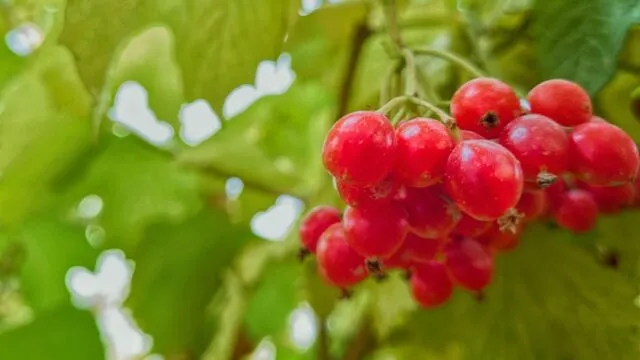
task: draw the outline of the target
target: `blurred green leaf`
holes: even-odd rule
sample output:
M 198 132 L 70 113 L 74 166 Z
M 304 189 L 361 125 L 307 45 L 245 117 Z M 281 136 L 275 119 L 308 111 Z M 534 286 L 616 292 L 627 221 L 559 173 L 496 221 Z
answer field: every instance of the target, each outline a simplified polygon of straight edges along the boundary
M 202 205 L 199 187 L 199 177 L 195 173 L 181 168 L 172 160 L 171 155 L 146 144 L 141 140 L 131 136 L 121 139 L 113 137 L 103 142 L 99 151 L 92 155 L 82 172 L 75 178 L 76 182 L 69 191 L 70 200 L 78 203 L 84 196 L 95 194 L 102 198 L 104 205 L 98 221 L 106 233 L 107 246 L 121 248 L 127 251 L 134 249 L 147 224 L 159 221 L 179 221 L 196 213 Z
M 20 279 L 21 289 L 28 304 L 38 313 L 59 305 L 69 302 L 70 296 L 66 286 L 65 279 L 68 270 L 74 266 L 81 266 L 90 269 L 94 268 L 98 252 L 90 246 L 85 237 L 84 228 L 65 223 L 53 216 L 43 216 L 28 221 L 21 228 L 20 232 L 16 235 L 16 239 L 23 248 L 25 259 L 20 271 Z
M 220 289 L 223 272 L 231 263 L 236 253 L 252 236 L 248 228 L 243 226 L 239 227 L 231 224 L 227 216 L 215 210 L 206 209 L 195 216 L 177 224 L 163 223 L 151 226 L 131 257 L 135 262 L 135 271 L 132 279 L 131 292 L 127 303 L 142 329 L 154 337 L 154 350 L 166 356 L 192 356 L 197 358 L 204 350 L 211 337 L 205 326 L 206 308 L 216 290 Z
M 593 95 L 615 74 L 617 55 L 622 47 L 627 31 L 633 22 L 640 22 L 640 3 L 634 0 L 565 0 L 563 1 L 536 1 L 533 11 L 534 21 L 534 31 L 536 35 L 536 50 L 543 78 L 564 78 L 578 82 Z
M 222 129 L 211 138 L 196 147 L 184 150 L 179 156 L 179 162 L 204 168 L 223 175 L 240 177 L 247 187 L 265 188 L 277 192 L 291 194 L 304 197 L 314 192 L 322 182 L 326 173 L 322 168 L 320 153 L 325 134 L 331 122 L 333 103 L 321 87 L 309 84 L 296 84 L 285 94 L 268 96 L 259 100 L 242 113 L 229 120 Z
M 624 71 L 619 71 L 614 77 L 598 94 L 594 102 L 599 113 L 603 117 L 622 128 L 632 136 L 636 142 L 640 142 L 640 122 L 636 119 L 631 110 L 631 94 L 640 84 L 640 79 L 637 75 Z
M 43 359 L 58 360 L 72 360 L 105 359 L 105 353 L 95 321 L 91 313 L 73 308 L 68 305 L 54 308 L 47 312 L 41 314 L 32 322 L 26 325 L 0 334 L 0 347 L 3 360 L 39 360 Z
M 397 330 L 392 337 L 394 344 L 420 344 L 441 351 L 457 344 L 463 345 L 459 359 L 561 359 L 574 358 L 583 360 L 594 359 L 634 359 L 639 356 L 637 328 L 640 320 L 640 310 L 633 302 L 638 294 L 637 285 L 628 278 L 599 264 L 589 252 L 570 243 L 571 235 L 567 232 L 538 225 L 528 228 L 520 248 L 499 258 L 494 284 L 487 290 L 483 302 L 478 302 L 469 294 L 458 292 L 450 303 L 438 309 L 415 313 L 406 327 Z

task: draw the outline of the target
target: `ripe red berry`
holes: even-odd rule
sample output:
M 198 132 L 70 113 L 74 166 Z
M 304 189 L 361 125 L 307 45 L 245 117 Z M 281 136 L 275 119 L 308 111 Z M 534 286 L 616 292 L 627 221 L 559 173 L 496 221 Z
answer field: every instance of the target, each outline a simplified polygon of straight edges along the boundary
M 384 268 L 403 268 L 408 269 L 417 263 L 424 263 L 434 259 L 436 255 L 442 248 L 444 244 L 444 240 L 440 239 L 431 239 L 423 238 L 410 232 L 407 235 L 400 249 L 389 258 L 383 261 Z
M 476 237 L 480 235 L 489 230 L 493 222 L 487 221 L 483 221 L 477 220 L 461 211 L 461 217 L 451 232 L 452 235 L 455 235 L 467 237 Z
M 394 254 L 401 246 L 407 233 L 408 229 L 405 210 L 394 203 L 386 203 L 373 206 L 355 208 L 349 206 L 345 211 L 343 218 L 343 224 L 349 245 L 361 255 L 367 258 L 387 258 Z
M 353 250 L 346 241 L 344 230 L 340 224 L 333 224 L 323 233 L 318 243 L 317 250 L 317 256 L 318 266 L 321 273 L 327 281 L 336 286 L 344 288 L 352 286 L 365 279 L 367 275 L 364 258 Z
M 560 197 L 552 209 L 553 216 L 555 220 L 559 225 L 576 233 L 581 233 L 586 232 L 592 229 L 596 223 L 598 212 L 597 204 L 590 193 L 581 189 L 575 188 L 567 191 Z
M 467 130 L 461 130 L 460 133 L 463 141 L 464 140 L 480 140 L 485 139 L 484 137 L 475 132 Z
M 385 179 L 392 169 L 395 156 L 395 137 L 393 127 L 388 119 L 382 114 L 371 111 L 357 111 L 344 116 L 335 123 L 327 135 L 323 147 L 323 162 L 327 170 L 340 182 L 368 186 L 377 184 Z
M 500 136 L 499 143 L 512 152 L 521 163 L 525 181 L 537 183 L 543 187 L 554 181 L 555 177 L 548 178 L 549 175 L 559 175 L 567 171 L 568 163 L 569 142 L 565 129 L 547 117 L 537 114 L 528 114 L 520 117 L 509 123 Z
M 308 252 L 315 253 L 318 240 L 322 234 L 329 226 L 340 222 L 341 218 L 341 212 L 336 208 L 329 206 L 322 205 L 314 208 L 306 215 L 301 224 L 299 230 L 299 234 L 302 245 Z
M 454 147 L 455 143 L 448 130 L 442 123 L 436 120 L 423 118 L 416 118 L 403 123 L 396 129 L 396 160 L 394 174 L 405 186 L 422 187 L 433 185 L 441 179 L 444 173 L 444 169 L 448 155 Z
M 543 190 L 535 190 L 533 191 L 523 191 L 519 201 L 516 207 L 517 212 L 524 215 L 524 220 L 529 221 L 533 220 L 541 216 L 544 212 L 546 208 L 546 201 L 547 199 Z
M 427 188 L 408 188 L 406 197 L 402 204 L 406 210 L 408 223 L 412 231 L 422 237 L 429 238 L 440 238 L 446 236 L 454 227 L 460 217 L 460 213 L 456 206 L 449 201 L 445 196 L 443 189 L 440 185 L 435 185 Z
M 521 114 L 520 102 L 515 92 L 510 86 L 499 80 L 491 78 L 476 78 L 462 85 L 454 94 L 451 100 L 451 113 L 461 129 L 473 131 L 486 138 L 497 138 L 502 130 L 508 123 Z
M 590 185 L 601 186 L 613 186 L 632 181 L 635 177 L 640 162 L 637 148 L 633 140 L 621 129 L 611 124 L 595 122 L 589 122 L 575 128 L 570 135 L 570 153 L 569 157 L 570 167 L 577 177 Z
M 494 259 L 479 242 L 471 238 L 455 238 L 445 246 L 446 265 L 450 274 L 456 283 L 466 289 L 473 291 L 479 291 L 489 285 L 493 277 L 494 269 Z
M 590 121 L 592 114 L 592 104 L 588 93 L 579 85 L 573 82 L 561 79 L 553 79 L 541 83 L 536 86 L 529 92 L 528 97 L 531 107 L 531 112 L 549 117 L 561 125 L 571 127 Z
M 490 249 L 502 252 L 507 252 L 513 250 L 519 245 L 522 232 L 524 228 L 523 223 L 519 223 L 516 227 L 516 231 L 515 232 L 508 230 L 502 231 L 498 225 L 494 223 L 489 230 L 477 238 L 477 241 Z
M 520 164 L 513 154 L 497 143 L 487 140 L 468 140 L 458 144 L 449 157 L 445 172 L 444 182 L 446 190 L 451 198 L 462 211 L 479 220 L 496 220 L 517 204 L 523 189 L 523 176 Z
M 348 205 L 353 207 L 368 206 L 378 202 L 391 201 L 399 186 L 398 182 L 390 178 L 387 178 L 381 182 L 372 186 L 362 186 L 336 181 L 336 188 L 343 201 Z
M 580 187 L 589 192 L 593 197 L 597 205 L 600 212 L 605 213 L 615 213 L 633 204 L 636 194 L 636 190 L 634 184 L 630 182 L 621 185 L 610 187 L 598 187 L 589 185 L 581 182 Z
M 430 261 L 427 263 L 418 265 L 412 273 L 410 281 L 411 291 L 415 300 L 424 308 L 433 308 L 445 303 L 450 299 L 453 292 L 453 284 L 447 273 L 446 268 L 442 263 L 435 261 Z

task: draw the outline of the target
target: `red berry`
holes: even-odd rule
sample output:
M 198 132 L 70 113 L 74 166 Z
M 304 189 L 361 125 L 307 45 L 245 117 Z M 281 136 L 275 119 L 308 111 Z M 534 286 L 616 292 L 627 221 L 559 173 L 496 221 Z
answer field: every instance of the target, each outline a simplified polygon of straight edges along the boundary
M 615 213 L 620 211 L 620 210 L 633 204 L 635 198 L 636 192 L 634 184 L 629 182 L 622 185 L 611 187 L 599 187 L 593 186 L 583 183 L 580 184 L 581 188 L 589 192 L 593 197 L 597 205 L 600 212 L 605 213 Z
M 486 287 L 492 281 L 494 270 L 494 259 L 479 242 L 471 238 L 455 238 L 445 246 L 446 265 L 451 276 L 461 287 L 473 291 L 479 291 Z
M 447 128 L 440 122 L 436 120 L 423 118 L 416 118 L 403 123 L 396 129 L 396 162 L 394 170 L 394 175 L 407 186 L 416 187 L 423 187 L 435 184 L 442 178 L 447 158 L 455 144 Z
M 592 116 L 590 122 L 599 123 L 609 123 L 609 122 L 602 118 L 597 116 Z
M 453 292 L 453 284 L 447 273 L 446 268 L 442 263 L 435 261 L 430 261 L 427 263 L 418 265 L 412 273 L 410 281 L 411 291 L 415 300 L 424 308 L 431 308 L 436 307 L 446 302 L 450 299 Z
M 389 258 L 383 261 L 384 267 L 389 268 L 409 268 L 414 264 L 427 262 L 435 258 L 436 254 L 440 251 L 444 243 L 443 239 L 430 239 L 424 238 L 412 233 L 408 233 L 400 249 Z
M 496 138 L 508 123 L 521 114 L 520 102 L 515 92 L 510 86 L 499 80 L 491 78 L 476 78 L 462 85 L 454 94 L 451 100 L 451 112 L 457 123 L 461 129 L 473 131 L 486 138 Z
M 469 237 L 476 237 L 480 235 L 489 230 L 493 222 L 487 221 L 483 221 L 477 220 L 461 211 L 461 218 L 456 224 L 451 233 L 454 235 Z
M 327 135 L 323 147 L 323 163 L 327 170 L 340 182 L 356 184 L 366 186 L 372 186 L 384 180 L 392 169 L 395 155 L 395 137 L 393 127 L 388 119 L 382 114 L 371 111 L 358 111 L 344 116 L 335 123 Z
M 537 190 L 535 191 L 523 191 L 519 201 L 516 207 L 517 212 L 524 215 L 524 220 L 529 221 L 533 220 L 541 216 L 544 212 L 546 208 L 546 203 L 547 199 L 543 190 Z
M 467 130 L 461 130 L 460 133 L 463 141 L 464 140 L 480 140 L 485 139 L 484 137 L 475 132 Z
M 343 201 L 348 205 L 353 207 L 368 206 L 378 202 L 391 201 L 399 186 L 397 182 L 390 178 L 387 178 L 381 182 L 372 186 L 362 186 L 336 181 L 336 187 L 339 194 Z
M 377 204 L 373 206 L 355 208 L 349 206 L 345 211 L 343 218 L 343 224 L 347 237 L 347 241 L 353 249 L 366 258 L 387 258 L 394 254 L 401 246 L 407 233 L 408 229 L 405 211 L 399 206 L 394 203 L 388 203 L 384 204 Z
M 333 224 L 323 233 L 318 243 L 317 250 L 317 256 L 318 266 L 321 273 L 327 281 L 336 286 L 346 288 L 354 285 L 363 280 L 367 277 L 364 258 L 353 250 L 346 241 L 344 230 L 340 224 Z
M 637 148 L 633 140 L 621 129 L 611 124 L 594 122 L 589 122 L 575 128 L 570 135 L 570 167 L 577 177 L 591 185 L 600 186 L 611 186 L 623 184 L 634 179 L 640 162 Z
M 576 233 L 582 233 L 591 230 L 595 225 L 598 213 L 598 208 L 596 203 L 590 193 L 584 190 L 575 188 L 567 191 L 560 197 L 552 210 L 554 219 L 559 225 Z
M 525 181 L 542 183 L 541 173 L 549 173 L 555 175 L 559 175 L 567 171 L 568 163 L 569 142 L 565 129 L 546 116 L 535 114 L 522 116 L 509 123 L 500 136 L 499 143 L 512 152 L 521 163 Z
M 422 237 L 429 238 L 440 238 L 446 236 L 454 227 L 460 217 L 460 213 L 456 206 L 451 201 L 446 198 L 443 190 L 440 185 L 435 185 L 427 188 L 408 188 L 406 198 L 402 203 L 406 211 L 408 223 L 412 231 Z
M 518 160 L 506 149 L 502 146 L 489 140 L 468 140 L 458 144 L 449 157 L 446 168 L 444 182 L 447 192 L 451 198 L 462 211 L 479 220 L 496 220 L 517 204 L 523 189 L 523 176 L 521 167 Z
M 318 240 L 322 234 L 329 226 L 340 222 L 341 218 L 341 212 L 336 208 L 329 206 L 322 205 L 314 208 L 306 215 L 301 224 L 299 230 L 299 234 L 301 242 L 305 249 L 312 253 L 315 253 Z
M 553 79 L 541 83 L 536 86 L 529 92 L 528 97 L 531 107 L 531 112 L 549 117 L 561 125 L 571 127 L 590 121 L 592 114 L 592 104 L 588 93 L 576 83 L 570 81 L 559 79 Z
M 515 232 L 508 230 L 501 231 L 497 223 L 494 223 L 488 231 L 477 238 L 477 241 L 489 248 L 502 252 L 506 252 L 514 249 L 519 245 L 522 232 L 524 228 L 523 223 L 519 223 L 516 227 L 516 231 Z

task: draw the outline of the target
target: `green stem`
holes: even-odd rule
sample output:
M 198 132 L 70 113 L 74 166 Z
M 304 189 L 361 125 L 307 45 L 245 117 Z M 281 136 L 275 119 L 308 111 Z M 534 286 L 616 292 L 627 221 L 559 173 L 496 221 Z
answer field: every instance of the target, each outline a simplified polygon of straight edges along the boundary
M 403 48 L 402 53 L 405 63 L 406 72 L 405 85 L 405 95 L 410 96 L 415 96 L 417 92 L 417 82 L 416 67 L 414 55 L 412 51 L 407 48 Z
M 394 98 L 393 98 L 377 110 L 377 112 L 384 114 L 388 114 L 389 113 L 398 106 L 406 102 L 408 98 L 405 96 L 399 96 Z
M 393 117 L 391 120 L 392 125 L 394 125 L 394 126 L 399 122 L 406 116 L 408 112 L 406 107 L 404 106 L 399 109 L 399 110 Z
M 397 0 L 383 0 L 383 5 L 385 5 L 387 18 L 387 22 L 388 32 L 390 36 L 392 41 L 396 46 L 398 50 L 402 49 L 404 46 L 401 36 L 398 24 L 397 17 Z
M 385 74 L 382 85 L 380 91 L 380 106 L 382 106 L 388 102 L 391 98 L 394 77 L 400 69 L 400 61 L 395 61 Z
M 472 75 L 476 77 L 482 77 L 486 76 L 483 71 L 473 64 L 462 57 L 456 54 L 443 50 L 436 49 L 430 48 L 419 48 L 413 50 L 415 54 L 419 55 L 423 55 L 432 56 L 447 60 L 459 66 L 467 71 Z
M 458 142 L 461 140 L 461 135 L 459 131 L 458 127 L 454 119 L 449 115 L 441 109 L 435 105 L 427 101 L 420 99 L 416 97 L 407 97 L 406 100 L 418 106 L 420 106 L 430 110 L 438 116 L 443 124 L 449 129 L 455 141 Z

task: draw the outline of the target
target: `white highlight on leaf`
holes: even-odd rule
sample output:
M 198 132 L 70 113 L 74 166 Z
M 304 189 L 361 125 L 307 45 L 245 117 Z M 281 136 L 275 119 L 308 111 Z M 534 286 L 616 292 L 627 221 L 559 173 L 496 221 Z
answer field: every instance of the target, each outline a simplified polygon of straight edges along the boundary
M 244 188 L 244 183 L 240 178 L 236 177 L 231 177 L 226 180 L 225 185 L 225 190 L 227 198 L 233 200 L 237 199 L 241 195 Z
M 5 42 L 8 48 L 14 53 L 19 56 L 27 56 L 40 47 L 44 40 L 44 36 L 42 31 L 35 23 L 23 23 L 5 34 Z
M 254 234 L 269 241 L 282 241 L 303 211 L 304 205 L 300 199 L 287 195 L 280 195 L 277 199 L 274 205 L 265 211 L 256 213 L 251 221 L 251 228 Z
M 277 349 L 273 342 L 268 339 L 263 339 L 258 345 L 252 355 L 250 360 L 275 360 L 277 353 Z
M 103 207 L 103 201 L 101 197 L 95 194 L 91 194 L 83 198 L 79 203 L 76 209 L 76 215 L 81 218 L 88 219 L 94 218 L 99 215 Z
M 180 136 L 186 144 L 193 146 L 197 145 L 214 135 L 221 127 L 221 123 L 220 119 L 206 100 L 200 99 L 188 104 L 183 104 L 180 110 L 179 117 L 181 125 Z
M 154 145 L 163 145 L 168 143 L 172 139 L 174 134 L 173 129 L 168 123 L 158 120 L 153 112 L 148 105 L 148 95 L 146 89 L 138 83 L 133 81 L 127 81 L 120 85 L 115 98 L 114 104 L 108 114 L 112 120 L 125 126 L 130 130 Z
M 308 303 L 302 303 L 299 307 L 294 310 L 289 317 L 289 336 L 292 343 L 300 350 L 307 350 L 313 345 L 317 337 L 318 321 L 315 313 Z

